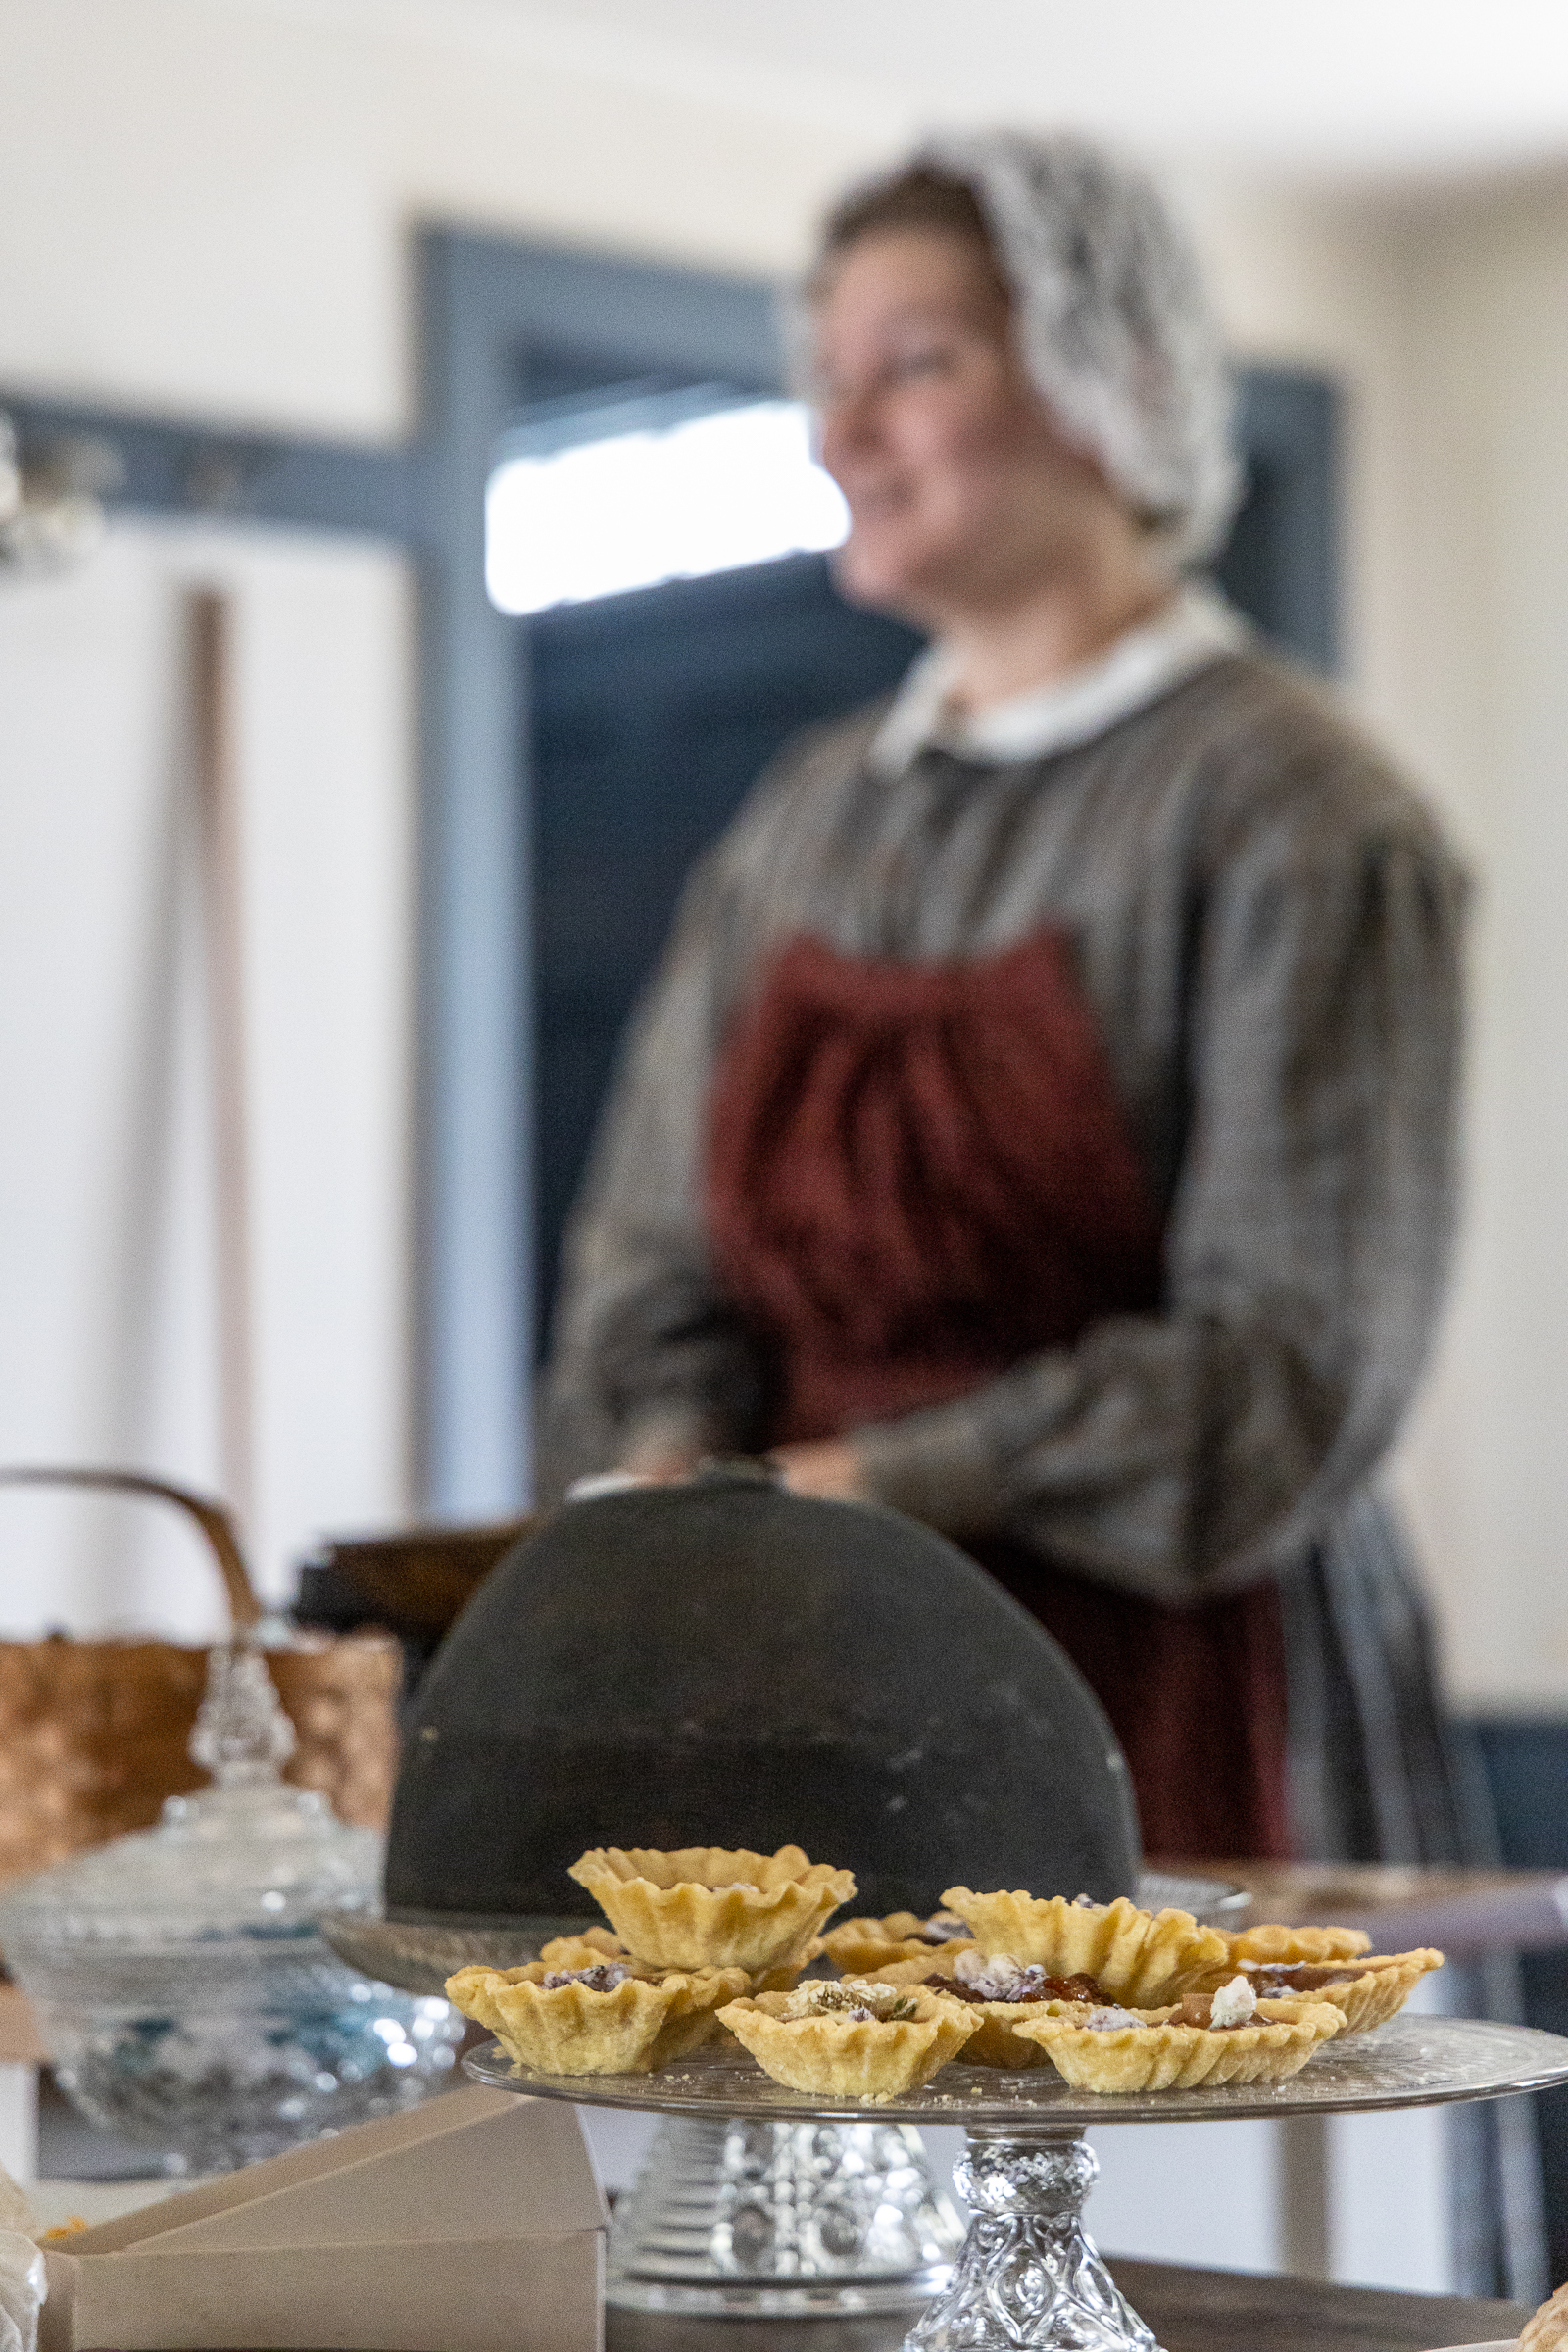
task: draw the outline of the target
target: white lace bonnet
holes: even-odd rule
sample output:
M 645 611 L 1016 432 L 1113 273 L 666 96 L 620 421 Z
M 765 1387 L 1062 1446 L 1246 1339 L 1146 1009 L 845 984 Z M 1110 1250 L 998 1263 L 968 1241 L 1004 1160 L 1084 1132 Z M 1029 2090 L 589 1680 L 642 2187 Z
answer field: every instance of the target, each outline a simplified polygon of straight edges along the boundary
M 921 167 L 971 187 L 1014 295 L 1016 332 L 1032 381 L 1069 435 L 1096 455 L 1112 480 L 1138 509 L 1153 516 L 1173 557 L 1186 564 L 1202 560 L 1220 544 L 1235 509 L 1241 480 L 1231 442 L 1232 384 L 1195 246 L 1144 172 L 1078 137 L 1001 131 L 934 135 L 902 165 L 856 193 L 869 193 Z

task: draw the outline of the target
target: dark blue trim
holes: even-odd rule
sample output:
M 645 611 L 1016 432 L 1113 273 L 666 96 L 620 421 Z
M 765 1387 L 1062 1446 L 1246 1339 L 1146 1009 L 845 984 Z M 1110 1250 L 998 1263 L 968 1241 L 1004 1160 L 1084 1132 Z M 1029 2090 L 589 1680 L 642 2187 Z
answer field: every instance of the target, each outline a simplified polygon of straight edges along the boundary
M 548 251 L 438 229 L 419 238 L 431 529 L 423 577 L 423 814 L 421 1047 L 423 1419 L 428 1501 L 440 1511 L 480 1516 L 510 1508 L 525 1492 L 533 1304 L 534 1184 L 530 833 L 518 628 L 490 608 L 483 587 L 483 498 L 499 432 L 528 397 L 659 373 L 765 388 L 778 380 L 772 304 L 767 289 L 675 270 Z
M 128 510 L 342 530 L 411 541 L 420 536 L 420 452 L 413 447 L 378 449 L 313 439 L 301 439 L 0 393 L 0 405 L 17 425 L 24 450 L 80 436 L 107 443 L 120 462 L 119 479 L 106 494 L 106 504 Z
M 1247 473 L 1247 490 L 1231 539 L 1215 569 L 1236 603 L 1259 622 L 1271 639 L 1327 675 L 1339 667 L 1341 639 L 1340 520 L 1343 394 L 1330 380 L 1294 370 L 1254 368 L 1240 371 L 1235 430 Z
M 1496 1820 L 1500 1860 L 1512 1868 L 1568 1872 L 1568 1709 L 1550 1713 L 1479 1719 L 1471 1727 L 1485 1770 Z M 1555 2285 L 1568 2278 L 1568 2088 L 1538 2094 L 1530 2101 L 1541 2159 L 1550 2282 Z M 1568 1947 L 1528 1950 L 1518 1956 L 1525 2023 L 1561 2034 L 1568 2032 Z
M 499 421 L 516 402 L 509 334 L 513 322 L 478 241 L 434 234 L 421 242 L 422 333 L 432 534 L 421 575 L 421 727 L 424 780 L 420 874 L 419 1202 L 418 1293 L 423 1490 L 433 1509 L 459 1517 L 508 1511 L 526 1494 L 528 1344 L 531 1327 L 531 1102 L 530 846 L 523 734 L 512 680 L 517 631 L 490 606 L 484 590 L 484 486 Z

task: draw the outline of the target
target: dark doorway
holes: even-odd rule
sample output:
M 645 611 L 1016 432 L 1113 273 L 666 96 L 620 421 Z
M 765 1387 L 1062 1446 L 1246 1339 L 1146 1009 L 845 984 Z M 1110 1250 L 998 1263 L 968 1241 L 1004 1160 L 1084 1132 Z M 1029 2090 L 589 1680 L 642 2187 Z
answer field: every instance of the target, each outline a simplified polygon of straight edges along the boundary
M 659 954 L 684 878 L 774 752 L 803 725 L 842 713 L 892 686 L 920 643 L 910 630 L 847 606 L 834 593 L 823 558 L 801 558 L 555 611 L 532 622 L 525 672 L 533 741 L 538 1301 L 541 1347 L 556 1284 L 561 1240 L 625 1019 Z

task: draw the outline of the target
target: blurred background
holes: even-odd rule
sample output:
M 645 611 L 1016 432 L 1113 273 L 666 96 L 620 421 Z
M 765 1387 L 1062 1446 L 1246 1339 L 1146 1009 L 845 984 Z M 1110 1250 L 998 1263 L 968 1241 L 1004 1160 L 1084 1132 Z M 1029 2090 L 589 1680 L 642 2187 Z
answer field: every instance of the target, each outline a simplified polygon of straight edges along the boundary
M 913 640 L 837 604 L 825 574 L 840 516 L 784 389 L 772 307 L 830 193 L 933 122 L 1068 123 L 1118 140 L 1156 170 L 1200 234 L 1238 361 L 1250 491 L 1222 576 L 1262 627 L 1338 683 L 1441 806 L 1476 875 L 1465 1236 L 1442 1344 L 1396 1468 L 1435 1592 L 1450 1690 L 1503 1749 L 1567 1726 L 1568 969 L 1562 914 L 1568 808 L 1568 23 L 1544 0 L 1321 0 L 1312 11 L 1230 0 L 0 0 L 0 403 L 17 442 L 0 497 L 0 1460 L 134 1464 L 229 1494 L 272 1596 L 321 1534 L 511 1513 L 528 1500 L 528 1380 L 547 1321 L 556 1244 L 618 1030 L 689 862 L 793 726 L 862 700 L 899 673 Z M 9 1495 L 0 1551 L 5 1635 L 144 1626 L 198 1639 L 221 1616 L 196 1542 L 124 1504 Z
M 508 1509 L 526 1494 L 525 1390 L 559 1223 L 612 1019 L 655 945 L 674 874 L 721 820 L 760 755 L 801 716 L 857 700 L 906 658 L 896 631 L 812 616 L 810 556 L 669 592 L 508 619 L 484 596 L 484 487 L 502 461 L 673 421 L 777 388 L 767 288 L 799 262 L 828 192 L 932 120 L 1070 122 L 1120 138 L 1163 172 L 1199 230 L 1252 394 L 1251 458 L 1272 516 L 1275 622 L 1348 691 L 1442 804 L 1477 873 L 1468 1227 L 1446 1336 L 1401 1465 L 1445 1623 L 1450 1679 L 1474 1708 L 1568 1703 L 1568 1582 L 1559 1571 L 1568 1352 L 1568 1072 L 1560 914 L 1568 725 L 1568 27 L 1544 4 L 1244 9 L 1237 0 L 1109 6 L 736 5 L 734 0 L 4 0 L 0 27 L 0 400 L 35 453 L 81 434 L 108 446 L 111 529 L 85 561 L 0 574 L 0 1457 L 133 1460 L 235 1489 L 271 1590 L 316 1531 Z M 187 599 L 222 590 L 242 1033 L 244 1183 L 242 1430 L 217 1408 L 220 1263 Z M 124 1584 L 127 1520 L 13 1498 L 6 1551 L 35 1579 L 6 1604 L 11 1626 L 156 1614 L 199 1632 L 212 1604 L 179 1530 L 135 1536 L 156 1582 Z M 616 562 L 687 568 L 692 551 L 616 547 L 640 491 L 601 466 L 583 493 L 611 501 L 609 541 L 554 585 L 490 573 L 504 604 L 621 585 Z M 761 554 L 834 528 L 815 512 L 760 517 Z M 583 1000 L 614 962 L 609 1010 Z

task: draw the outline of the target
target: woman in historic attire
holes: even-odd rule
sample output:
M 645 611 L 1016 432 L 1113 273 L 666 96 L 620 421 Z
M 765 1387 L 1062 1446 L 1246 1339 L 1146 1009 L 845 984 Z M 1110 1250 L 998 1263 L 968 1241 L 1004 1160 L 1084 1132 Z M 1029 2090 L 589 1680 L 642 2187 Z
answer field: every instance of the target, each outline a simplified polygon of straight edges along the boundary
M 678 1477 L 706 1452 L 771 1449 L 800 1492 L 887 1501 L 961 1541 L 1063 1642 L 1099 1692 L 1129 1755 L 1151 1852 L 1439 1858 L 1462 1850 L 1462 1795 L 1433 1695 L 1425 1621 L 1372 1479 L 1412 1395 L 1434 1317 L 1451 1230 L 1461 875 L 1423 807 L 1323 692 L 1262 650 L 1216 596 L 1182 579 L 1220 540 L 1234 502 L 1224 366 L 1193 256 L 1148 182 L 1076 142 L 997 135 L 948 141 L 840 205 L 802 307 L 824 456 L 853 515 L 838 576 L 850 596 L 914 619 L 933 642 L 894 700 L 788 748 L 692 880 L 661 973 L 634 1026 L 573 1228 L 546 1401 L 546 1483 L 610 1466 Z

